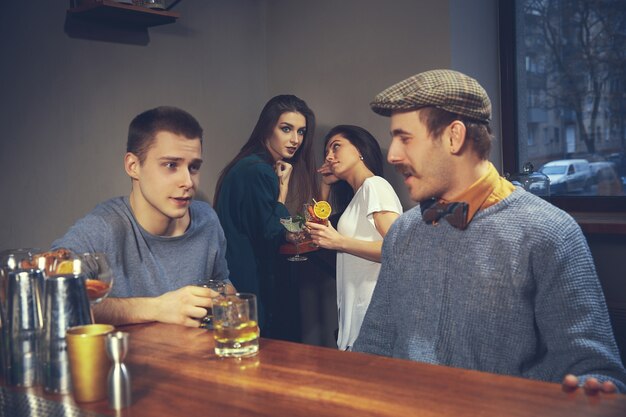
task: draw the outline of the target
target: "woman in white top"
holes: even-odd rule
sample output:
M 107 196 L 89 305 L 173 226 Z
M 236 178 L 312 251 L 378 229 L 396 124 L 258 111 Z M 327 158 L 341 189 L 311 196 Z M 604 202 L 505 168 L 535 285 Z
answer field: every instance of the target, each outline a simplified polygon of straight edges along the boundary
M 309 228 L 313 242 L 321 247 L 337 251 L 337 290 L 339 317 L 338 347 L 342 350 L 349 350 L 357 337 L 375 286 L 380 268 L 382 241 L 391 225 L 402 212 L 402 206 L 391 185 L 382 177 L 383 167 L 383 156 L 379 145 L 375 138 L 366 130 L 357 126 L 339 125 L 330 130 L 325 139 L 325 163 L 319 170 L 323 177 L 323 183 L 330 187 L 330 202 L 350 200 L 338 222 L 336 230 L 330 222 L 327 226 L 309 222 L 305 225 Z

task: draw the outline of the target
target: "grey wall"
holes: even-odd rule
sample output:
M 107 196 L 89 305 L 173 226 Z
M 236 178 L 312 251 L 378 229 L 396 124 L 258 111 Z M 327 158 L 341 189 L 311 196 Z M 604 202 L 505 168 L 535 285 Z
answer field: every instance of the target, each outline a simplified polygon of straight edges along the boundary
M 498 43 L 498 15 L 497 0 L 450 0 L 450 28 L 451 40 L 450 44 L 451 68 L 455 69 L 470 75 L 477 79 L 486 90 L 492 101 L 492 126 L 495 138 L 491 152 L 490 159 L 501 172 L 502 166 L 502 149 L 500 99 L 500 87 Z
M 373 114 L 368 105 L 375 94 L 394 83 L 423 70 L 450 66 L 448 1 L 431 0 L 396 0 L 389 2 L 374 0 L 339 1 L 325 0 L 312 2 L 287 0 L 268 1 L 268 76 L 270 92 L 293 91 L 305 98 L 316 113 L 318 119 L 316 155 L 321 162 L 323 136 L 333 126 L 339 124 L 355 124 L 365 127 L 377 137 L 385 154 L 389 143 L 389 120 Z M 385 175 L 393 184 L 406 208 L 412 205 L 402 181 L 387 165 Z M 434 43 L 423 39 L 438 39 Z
M 377 136 L 384 151 L 389 147 L 388 120 L 372 113 L 367 105 L 373 96 L 384 88 L 415 73 L 434 68 L 451 67 L 468 73 L 481 80 L 494 100 L 497 121 L 498 85 L 496 0 L 473 0 L 469 6 L 463 0 L 340 0 L 269 0 L 184 0 L 173 9 L 182 15 L 176 23 L 138 32 L 66 20 L 67 0 L 51 0 L 44 2 L 6 2 L 0 15 L 0 127 L 0 189 L 2 196 L 0 223 L 0 249 L 27 246 L 46 247 L 75 221 L 103 199 L 128 193 L 130 184 L 122 165 L 128 123 L 138 112 L 163 104 L 180 106 L 196 116 L 205 129 L 204 163 L 200 197 L 210 202 L 218 173 L 246 140 L 266 99 L 278 93 L 293 93 L 305 99 L 317 114 L 317 157 L 321 157 L 320 139 L 329 128 L 341 122 L 362 125 Z M 390 168 L 386 172 L 407 208 L 412 205 L 401 182 Z M 499 167 L 500 147 L 492 155 Z
M 165 104 L 180 106 L 196 116 L 205 129 L 204 160 L 202 194 L 212 196 L 215 180 L 224 163 L 240 145 L 267 96 L 266 78 L 265 25 L 262 18 L 265 3 L 253 0 L 223 1 L 188 0 L 180 3 L 176 9 L 182 16 L 177 23 L 136 32 L 108 28 L 95 25 L 66 27 L 66 11 L 69 1 L 51 0 L 44 2 L 7 2 L 0 16 L 0 48 L 2 59 L 0 67 L 0 127 L 0 189 L 2 193 L 2 214 L 0 218 L 0 248 L 31 246 L 46 247 L 75 221 L 105 198 L 129 193 L 130 183 L 124 172 L 122 163 L 128 124 L 135 115 L 146 109 Z

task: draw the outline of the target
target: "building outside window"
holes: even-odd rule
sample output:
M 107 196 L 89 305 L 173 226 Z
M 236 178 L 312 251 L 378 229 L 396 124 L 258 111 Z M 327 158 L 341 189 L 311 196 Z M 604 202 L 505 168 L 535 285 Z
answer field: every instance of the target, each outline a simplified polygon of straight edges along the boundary
M 626 202 L 626 14 L 626 0 L 502 0 L 500 4 L 503 75 L 503 134 L 512 145 L 504 148 L 505 171 L 516 172 L 527 162 L 531 162 L 536 170 L 549 176 L 551 195 L 583 198 L 602 197 L 618 197 Z

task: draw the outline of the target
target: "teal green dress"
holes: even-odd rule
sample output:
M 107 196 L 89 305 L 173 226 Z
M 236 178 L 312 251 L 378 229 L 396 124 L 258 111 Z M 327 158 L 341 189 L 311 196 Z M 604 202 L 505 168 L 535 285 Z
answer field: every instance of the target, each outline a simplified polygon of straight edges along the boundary
M 278 178 L 273 168 L 261 155 L 253 154 L 242 159 L 233 166 L 223 179 L 215 209 L 223 227 L 227 242 L 226 258 L 229 266 L 231 281 L 239 292 L 250 292 L 257 295 L 259 321 L 264 337 L 272 337 L 272 319 L 271 315 L 276 283 L 275 274 L 278 248 L 284 241 L 285 231 L 279 219 L 290 215 L 286 207 L 277 201 L 279 193 Z

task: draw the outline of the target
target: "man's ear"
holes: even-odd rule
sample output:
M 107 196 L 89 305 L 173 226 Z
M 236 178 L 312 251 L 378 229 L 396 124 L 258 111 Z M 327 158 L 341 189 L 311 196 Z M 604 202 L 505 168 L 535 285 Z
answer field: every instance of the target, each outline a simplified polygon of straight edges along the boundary
M 455 155 L 460 153 L 465 143 L 466 135 L 466 127 L 463 122 L 459 120 L 454 120 L 449 126 L 448 130 L 449 140 L 450 152 Z
M 138 180 L 139 178 L 140 162 L 138 157 L 133 153 L 127 152 L 124 158 L 124 164 L 125 170 L 128 176 L 134 180 Z

